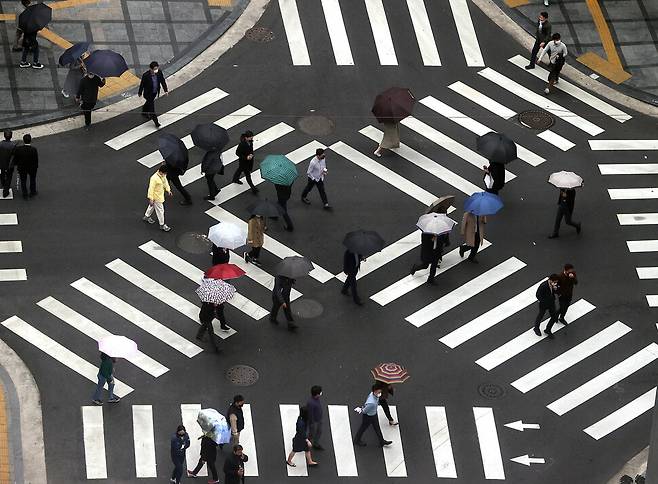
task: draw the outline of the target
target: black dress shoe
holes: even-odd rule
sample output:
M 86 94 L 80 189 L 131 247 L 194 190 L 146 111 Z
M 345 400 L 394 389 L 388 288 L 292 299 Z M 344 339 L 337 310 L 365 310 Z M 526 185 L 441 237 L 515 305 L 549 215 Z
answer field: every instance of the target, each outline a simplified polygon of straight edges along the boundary
M 475 264 L 480 263 L 474 258 L 470 258 L 470 256 L 467 260 L 472 263 L 477 263 Z
M 530 70 L 535 68 L 535 65 L 531 64 L 526 66 L 525 67 L 526 70 Z
M 269 321 L 273 324 L 278 325 L 278 321 L 274 318 L 271 318 L 270 316 Z
M 237 184 L 242 185 L 243 183 L 243 182 L 239 180 L 234 180 L 231 182 Z
M 294 331 L 298 329 L 298 326 L 291 322 L 288 322 L 287 329 L 290 331 Z
M 557 238 L 560 236 L 557 234 L 552 234 L 548 236 L 548 239 L 552 239 Z
M 546 333 L 547 338 L 552 339 L 554 339 L 554 336 L 552 332 L 548 331 L 544 331 L 545 335 Z
M 206 196 L 205 195 L 204 200 L 211 201 L 215 200 L 215 196 L 212 196 L 208 195 L 210 196 Z
M 579 223 L 576 228 L 577 235 L 578 234 L 582 233 L 581 232 L 581 223 Z
M 433 277 L 432 279 L 428 279 L 426 282 L 426 284 L 431 285 L 436 285 L 436 282 Z
M 305 204 L 309 205 L 312 203 L 309 200 L 303 197 L 302 196 L 301 201 Z
M 362 306 L 365 304 L 360 300 L 356 300 L 354 301 L 358 306 Z
M 180 205 L 185 206 L 192 205 L 192 201 L 190 200 L 183 200 L 179 201 L 179 203 Z
M 560 318 L 559 321 L 561 323 L 566 326 L 567 324 L 568 326 L 568 322 L 563 318 Z
M 537 336 L 541 336 L 541 332 L 539 328 L 535 327 L 534 330 L 534 331 Z
M 386 446 L 387 446 L 393 443 L 391 442 L 393 441 L 384 440 L 379 444 L 383 447 Z
M 460 246 L 459 251 L 459 256 L 463 258 L 464 256 L 464 254 L 466 251 L 467 250 L 462 247 L 464 246 Z
M 254 194 L 254 195 L 259 193 L 259 189 L 255 188 L 256 187 L 252 187 L 251 190 L 252 194 Z

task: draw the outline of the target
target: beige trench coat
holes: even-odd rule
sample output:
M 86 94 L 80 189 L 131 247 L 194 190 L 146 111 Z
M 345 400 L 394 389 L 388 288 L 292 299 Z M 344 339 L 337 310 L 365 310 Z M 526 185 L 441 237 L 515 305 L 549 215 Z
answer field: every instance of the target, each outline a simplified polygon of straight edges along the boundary
M 460 230 L 464 240 L 465 245 L 472 247 L 476 246 L 475 245 L 476 221 L 476 216 L 469 212 L 464 213 Z M 480 216 L 479 221 L 480 245 L 482 245 L 484 240 L 485 228 L 487 221 L 486 216 Z
M 263 217 L 251 217 L 248 222 L 248 232 L 247 241 L 250 246 L 255 247 L 262 247 L 264 240 L 264 231 L 265 223 Z

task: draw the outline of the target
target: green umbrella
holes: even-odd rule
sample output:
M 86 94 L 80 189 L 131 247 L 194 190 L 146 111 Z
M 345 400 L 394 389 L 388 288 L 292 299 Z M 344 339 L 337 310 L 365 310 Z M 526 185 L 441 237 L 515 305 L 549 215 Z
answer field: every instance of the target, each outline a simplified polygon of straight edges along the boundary
M 284 155 L 269 155 L 260 163 L 260 169 L 262 178 L 278 185 L 290 186 L 294 182 L 298 175 L 296 165 Z

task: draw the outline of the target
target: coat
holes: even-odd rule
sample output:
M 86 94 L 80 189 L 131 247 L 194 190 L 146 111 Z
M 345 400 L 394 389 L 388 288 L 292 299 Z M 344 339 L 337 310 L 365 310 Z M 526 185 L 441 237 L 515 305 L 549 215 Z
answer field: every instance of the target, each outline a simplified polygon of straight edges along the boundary
M 253 157 L 250 159 L 246 158 L 251 154 L 252 156 L 254 152 L 253 145 L 253 141 L 241 140 L 236 149 L 235 154 L 238 156 L 239 166 L 244 169 L 248 169 L 251 171 L 253 167 Z
M 244 462 L 248 462 L 248 456 L 244 454 L 240 457 L 234 454 L 230 454 L 225 460 L 223 467 L 223 472 L 225 476 L 225 484 L 242 484 L 244 476 L 240 476 L 238 473 L 239 468 L 244 470 Z
M 348 275 L 356 275 L 360 267 L 361 258 L 357 256 L 352 251 L 346 250 L 344 254 L 343 267 L 343 272 Z
M 424 263 L 431 263 L 442 258 L 443 252 L 443 248 L 448 242 L 448 234 L 437 235 L 436 246 L 435 248 L 434 234 L 426 233 L 421 234 L 421 261 Z
M 558 275 L 559 278 L 558 295 L 561 298 L 566 298 L 571 299 L 573 296 L 573 290 L 574 286 L 578 284 L 578 281 L 575 272 L 573 278 L 568 276 L 563 272 Z
M 16 166 L 19 173 L 27 173 L 36 172 L 38 167 L 38 152 L 32 145 L 20 145 L 14 151 L 14 165 Z
M 483 244 L 485 233 L 485 226 L 487 222 L 486 216 L 477 217 L 473 214 L 469 212 L 465 212 L 463 216 L 460 232 L 464 237 L 464 241 L 466 246 L 475 247 L 476 219 L 479 219 L 480 246 Z
M 264 231 L 265 223 L 264 218 L 255 216 L 250 218 L 248 222 L 248 235 L 247 240 L 248 244 L 254 247 L 262 247 L 264 242 Z
M 535 35 L 535 39 L 542 43 L 546 43 L 551 40 L 552 32 L 552 24 L 547 20 L 543 23 L 541 31 L 539 30 L 539 26 L 537 21 Z
M 12 165 L 12 160 L 17 145 L 16 142 L 6 140 L 2 140 L 0 143 L 0 170 L 4 171 L 8 170 Z
M 208 151 L 204 156 L 201 163 L 201 173 L 209 175 L 213 175 L 217 174 L 224 175 L 224 167 L 223 162 L 221 156 L 221 151 Z
M 555 308 L 555 295 L 552 290 L 550 286 L 548 281 L 543 281 L 538 287 L 536 292 L 536 296 L 539 302 L 540 308 Z
M 154 99 L 159 96 L 161 87 L 166 92 L 168 92 L 168 88 L 163 74 L 160 69 L 156 75 L 157 79 L 157 91 L 154 91 L 151 76 L 151 71 L 150 69 L 142 75 L 140 85 L 138 90 L 138 94 L 140 97 L 143 93 L 144 98 L 149 99 Z
M 275 278 L 275 283 L 272 294 L 273 300 L 280 304 L 287 303 L 285 304 L 290 305 L 290 296 L 293 284 L 293 280 L 285 276 L 277 275 Z
M 275 184 L 275 187 L 278 201 L 283 202 L 285 202 L 291 198 L 291 186 L 290 186 Z
M 503 164 L 491 162 L 488 169 L 491 177 L 493 181 L 492 189 L 497 191 L 503 188 L 505 184 L 505 169 Z
M 80 81 L 77 91 L 76 97 L 82 100 L 83 103 L 88 104 L 95 105 L 97 101 L 99 88 L 104 86 L 106 81 L 97 76 L 90 78 L 88 76 L 84 76 Z
M 217 457 L 217 444 L 210 438 L 206 436 L 201 437 L 200 458 L 207 462 L 215 462 Z
M 230 258 L 230 254 L 229 250 L 222 248 L 218 247 L 213 244 L 212 253 L 212 264 L 215 265 L 219 264 L 228 263 Z
M 183 460 L 185 459 L 186 449 L 190 447 L 190 442 L 189 435 L 186 433 L 181 439 L 176 432 L 172 437 L 170 443 L 170 453 L 172 461 Z
M 560 189 L 558 200 L 557 204 L 565 207 L 569 212 L 573 212 L 575 204 L 576 190 L 574 189 Z

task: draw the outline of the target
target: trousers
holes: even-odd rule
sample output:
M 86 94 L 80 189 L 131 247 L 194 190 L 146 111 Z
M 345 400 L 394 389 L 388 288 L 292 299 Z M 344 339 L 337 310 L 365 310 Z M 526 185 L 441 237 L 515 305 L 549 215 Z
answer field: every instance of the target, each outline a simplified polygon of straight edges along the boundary
M 536 64 L 536 59 L 540 49 L 540 43 L 539 39 L 535 39 L 535 43 L 534 44 L 531 52 L 530 61 L 529 65 L 534 67 Z
M 211 197 L 215 197 L 220 191 L 214 179 L 215 175 L 216 174 L 205 174 L 205 178 L 208 186 L 209 192 L 209 196 Z
M 569 307 L 572 301 L 572 297 L 560 297 L 558 298 L 559 304 L 559 308 L 558 312 L 559 316 L 559 319 L 564 319 L 568 310 Z
M 313 445 L 317 446 L 321 437 L 323 428 L 322 421 L 312 422 L 309 425 L 309 439 Z
M 386 399 L 380 397 L 379 401 L 379 405 L 382 409 L 389 422 L 394 420 L 391 415 L 389 405 Z
M 11 184 L 13 176 L 13 170 L 14 169 L 10 168 L 5 170 L 0 170 L 0 185 L 2 189 L 3 193 L 3 197 L 9 196 L 9 191 L 11 187 Z
M 21 184 L 21 190 L 23 198 L 28 198 L 27 180 L 29 174 L 30 184 L 29 194 L 33 195 L 37 194 L 36 179 L 37 169 L 27 172 L 19 172 L 19 176 Z
M 85 126 L 89 126 L 91 123 L 91 112 L 95 106 L 95 103 L 87 103 L 83 102 L 81 105 L 81 109 L 84 116 L 85 122 Z
M 153 213 L 155 211 L 158 222 L 161 226 L 165 224 L 164 211 L 164 206 L 163 202 L 155 202 L 154 200 L 153 204 L 148 206 L 145 212 L 144 217 L 150 217 Z
M 576 228 L 579 228 L 580 224 L 572 221 L 572 211 L 566 207 L 562 205 L 558 205 L 558 209 L 556 215 L 555 223 L 554 224 L 553 235 L 558 235 L 563 216 L 566 224 Z
M 354 437 L 354 442 L 360 442 L 362 438 L 363 433 L 368 429 L 368 427 L 372 426 L 379 440 L 380 445 L 383 445 L 385 439 L 383 437 L 379 423 L 377 415 L 370 416 L 364 413 L 362 415 L 362 420 L 361 424 Z
M 465 244 L 461 246 L 460 250 L 464 252 L 470 250 L 470 253 L 468 257 L 470 260 L 474 260 L 479 248 L 480 244 L 480 237 L 479 232 L 476 232 L 474 242 L 476 243 L 472 247 Z
M 306 198 L 315 185 L 316 186 L 320 195 L 321 199 L 324 204 L 327 204 L 328 202 L 327 196 L 325 191 L 324 184 L 323 180 L 316 181 L 310 178 L 308 178 L 307 184 L 302 193 L 301 198 Z
M 356 274 L 348 274 L 342 288 L 342 293 L 346 295 L 351 288 L 352 295 L 354 302 L 361 302 L 357 290 L 357 283 Z
M 538 330 L 541 322 L 547 310 L 549 312 L 550 318 L 548 323 L 546 327 L 546 331 L 550 333 L 552 328 L 554 324 L 558 318 L 558 314 L 556 310 L 554 305 L 546 307 L 540 305 L 538 314 L 535 321 L 534 328 Z
M 172 458 L 174 466 L 174 470 L 172 472 L 171 479 L 174 479 L 176 484 L 180 484 L 183 473 L 185 458 Z
M 158 120 L 157 115 L 155 111 L 155 98 L 149 98 L 145 97 L 144 99 L 145 101 L 142 107 L 142 113 L 143 113 L 153 120 L 156 125 L 158 124 Z
M 286 225 L 286 230 L 292 231 L 293 229 L 293 224 L 287 210 L 287 202 L 288 200 L 279 199 L 278 202 L 279 206 L 283 209 L 282 210 L 281 212 Z
M 430 268 L 428 277 L 428 281 L 433 280 L 436 274 L 436 271 L 441 259 L 437 258 L 429 262 L 421 262 L 413 265 L 412 270 L 414 272 L 421 269 L 425 269 L 429 266 Z
M 211 475 L 213 480 L 218 481 L 218 475 L 215 463 L 214 461 L 205 461 L 200 458 L 196 467 L 192 472 L 192 474 L 197 474 L 203 466 L 205 463 Z
M 248 184 L 252 189 L 256 188 L 252 180 L 251 176 L 251 172 L 253 168 L 253 160 L 247 160 L 246 162 L 240 161 L 237 169 L 233 176 L 232 180 L 234 183 L 239 181 L 240 175 L 244 173 L 245 178 Z
M 273 296 L 273 303 L 270 315 L 270 320 L 276 320 L 279 310 L 282 306 L 280 302 Z M 293 321 L 292 313 L 291 311 L 290 302 L 286 300 L 286 305 L 287 307 L 283 309 L 286 318 L 288 322 Z
M 186 201 L 191 201 L 191 197 L 189 193 L 181 183 L 178 175 L 170 174 L 172 173 L 167 173 L 167 178 L 170 183 L 177 189 Z

